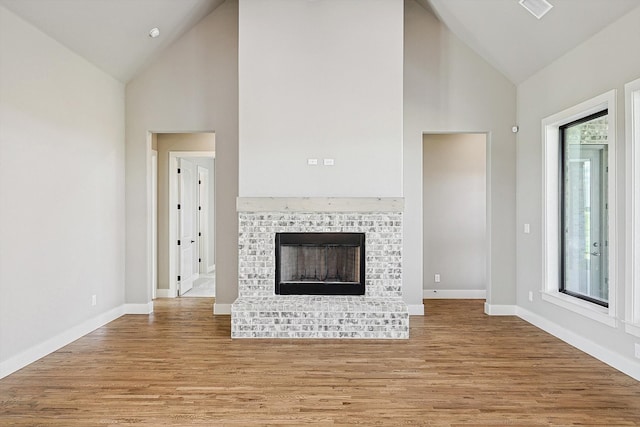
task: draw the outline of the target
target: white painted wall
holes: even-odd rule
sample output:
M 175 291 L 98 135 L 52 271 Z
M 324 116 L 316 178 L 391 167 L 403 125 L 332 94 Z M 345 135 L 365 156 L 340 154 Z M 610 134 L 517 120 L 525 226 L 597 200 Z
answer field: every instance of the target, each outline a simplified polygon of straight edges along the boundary
M 63 341 L 52 342 L 56 336 L 65 335 L 71 330 L 124 304 L 124 90 L 122 84 L 5 9 L 0 5 L 0 368 L 0 375 L 20 366 L 22 362 L 52 350 Z M 91 295 L 97 295 L 97 306 L 91 306 Z
M 499 195 L 488 204 L 494 226 L 488 232 L 493 244 L 491 248 L 492 276 L 488 278 L 490 300 L 497 304 L 513 304 L 515 300 L 515 166 L 515 137 L 510 130 L 515 121 L 515 86 L 457 39 L 432 15 L 413 0 L 404 3 L 404 146 L 395 148 L 403 157 L 402 183 L 405 198 L 404 297 L 407 304 L 422 305 L 422 132 L 473 131 L 489 132 L 487 174 L 487 192 Z M 145 250 L 148 200 L 146 202 L 147 132 L 211 130 L 216 132 L 216 183 L 217 275 L 218 283 L 216 304 L 231 304 L 237 296 L 237 253 L 228 249 L 237 246 L 237 215 L 234 202 L 238 194 L 237 120 L 238 82 L 237 57 L 237 1 L 227 1 L 163 54 L 160 59 L 127 86 L 127 300 L 133 302 L 149 301 L 146 289 L 148 255 Z M 395 182 L 394 173 L 385 167 L 376 170 L 377 174 Z M 383 157 L 388 147 L 379 151 L 370 150 L 369 156 Z M 323 188 L 320 175 L 332 172 L 318 172 L 316 188 Z M 317 157 L 322 160 L 324 153 L 318 151 Z M 301 162 L 306 160 L 306 149 Z M 338 187 L 347 187 L 342 181 Z
M 515 300 L 515 137 L 510 130 L 515 121 L 515 86 L 452 35 L 436 18 L 413 0 L 406 0 L 404 6 L 404 54 L 404 100 L 403 145 L 393 148 L 403 158 L 402 189 L 405 198 L 404 271 L 404 299 L 409 304 L 421 304 L 423 291 L 422 192 L 422 132 L 473 131 L 489 132 L 487 174 L 490 203 L 487 208 L 494 226 L 490 231 L 492 263 L 491 275 L 488 279 L 489 300 L 497 304 L 513 304 Z M 237 296 L 237 253 L 228 249 L 237 246 L 237 215 L 234 202 L 238 194 L 238 134 L 237 1 L 228 0 L 168 50 L 153 64 L 127 86 L 127 302 L 149 302 L 146 241 L 148 230 L 147 207 L 150 188 L 147 184 L 147 131 L 165 132 L 216 131 L 216 165 L 217 295 L 216 304 L 231 304 Z M 382 177 L 397 184 L 397 178 L 391 170 L 385 167 L 376 170 L 375 183 Z M 312 182 L 315 188 L 325 188 L 323 181 L 331 172 L 324 168 Z M 389 146 L 380 151 L 371 150 L 371 156 L 384 156 Z M 388 184 L 382 183 L 374 195 L 383 195 Z M 271 167 L 269 173 L 259 176 L 268 181 L 275 168 Z M 307 156 L 305 148 L 300 159 L 304 165 Z M 338 195 L 341 189 L 332 189 L 330 194 Z M 317 152 L 317 158 L 322 159 L 325 152 Z M 491 192 L 499 196 L 491 200 Z M 342 160 L 336 155 L 336 165 Z M 322 150 L 321 144 L 312 146 Z
M 514 85 L 458 39 L 430 13 L 413 0 L 405 0 L 404 77 L 404 114 L 403 183 L 405 202 L 404 249 L 403 269 L 405 301 L 410 304 L 421 302 L 423 287 L 423 211 L 422 133 L 473 132 L 489 132 L 487 144 L 487 190 L 488 196 L 487 213 L 491 227 L 487 231 L 489 246 L 486 250 L 491 259 L 487 269 L 487 302 L 491 305 L 510 305 L 515 303 L 515 135 L 510 131 L 515 121 L 516 90 Z
M 403 0 L 332 0 L 310 1 L 272 0 L 241 0 L 239 17 L 240 153 L 239 196 L 244 197 L 267 196 L 376 196 L 387 197 L 402 195 Z M 321 166 L 307 166 L 307 158 L 318 158 Z M 335 166 L 322 166 L 323 158 L 335 158 Z
M 619 321 L 617 327 L 612 328 L 557 306 L 541 300 L 540 293 L 543 281 L 542 240 L 542 146 L 541 123 L 542 119 L 613 89 L 617 90 L 617 123 L 613 123 L 617 131 L 617 213 L 618 241 L 617 283 L 612 283 L 618 296 L 618 319 L 623 321 L 626 297 L 624 284 L 625 238 L 630 231 L 625 228 L 625 169 L 624 84 L 640 77 L 640 57 L 637 53 L 640 36 L 640 8 L 637 8 L 518 86 L 518 122 L 521 130 L 518 135 L 517 176 L 517 229 L 517 304 L 537 316 L 549 325 L 562 328 L 577 339 L 600 348 L 636 367 L 636 375 L 640 378 L 640 365 L 633 355 L 633 343 L 639 340 L 624 332 L 624 325 Z M 523 223 L 531 223 L 531 234 L 522 234 Z M 528 292 L 533 292 L 534 298 L 533 303 L 528 301 Z
M 424 136 L 423 155 L 423 211 L 424 249 L 423 256 L 424 290 L 431 290 L 432 297 L 438 297 L 437 292 L 449 297 L 458 294 L 462 296 L 473 296 L 474 292 L 461 291 L 486 291 L 486 285 L 486 134 L 433 134 Z M 440 283 L 435 283 L 434 279 L 435 273 L 440 275 Z
M 151 255 L 146 243 L 150 232 L 151 185 L 148 179 L 148 158 L 150 151 L 148 132 L 166 133 L 211 131 L 216 133 L 216 180 L 215 184 L 216 202 L 216 304 L 230 304 L 237 298 L 237 251 L 232 249 L 237 247 L 237 215 L 234 202 L 238 194 L 238 141 L 238 75 L 237 50 L 238 42 L 238 1 L 228 0 L 161 54 L 159 58 L 126 86 L 126 203 L 127 238 L 126 243 L 126 300 L 135 304 L 151 301 L 149 264 Z

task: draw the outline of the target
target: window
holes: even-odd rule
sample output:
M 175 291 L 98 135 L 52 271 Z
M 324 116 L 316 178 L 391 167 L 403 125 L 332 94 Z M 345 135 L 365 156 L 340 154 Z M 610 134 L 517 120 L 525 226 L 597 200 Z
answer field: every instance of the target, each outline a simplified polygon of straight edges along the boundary
M 561 279 L 559 290 L 564 293 L 608 308 L 608 205 L 607 200 L 608 166 L 608 111 L 604 110 L 559 127 L 562 154 L 561 179 L 562 196 L 561 207 Z
M 544 277 L 542 299 L 548 302 L 611 326 L 616 327 L 615 270 L 616 254 L 615 151 L 616 91 L 611 91 L 546 118 L 542 122 L 543 130 L 543 261 Z
M 626 250 L 627 254 L 626 263 L 626 303 L 625 330 L 629 333 L 640 337 L 640 78 L 625 85 L 626 123 L 626 136 L 627 142 L 625 156 L 627 163 L 626 196 L 627 206 Z

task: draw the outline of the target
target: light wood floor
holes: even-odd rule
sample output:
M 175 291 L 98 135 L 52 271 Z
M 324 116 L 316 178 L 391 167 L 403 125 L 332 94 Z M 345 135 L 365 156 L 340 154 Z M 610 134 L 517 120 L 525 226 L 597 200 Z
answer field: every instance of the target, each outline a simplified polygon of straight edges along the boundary
M 247 425 L 264 424 L 297 425 L 528 425 L 640 425 L 640 383 L 514 317 L 485 317 L 481 301 L 425 301 L 427 317 L 411 317 L 411 338 L 407 341 L 313 340 L 230 340 L 230 317 L 211 315 L 212 299 L 157 300 L 153 316 L 125 316 L 0 381 L 0 426 L 29 426 L 44 425 L 77 426 Z

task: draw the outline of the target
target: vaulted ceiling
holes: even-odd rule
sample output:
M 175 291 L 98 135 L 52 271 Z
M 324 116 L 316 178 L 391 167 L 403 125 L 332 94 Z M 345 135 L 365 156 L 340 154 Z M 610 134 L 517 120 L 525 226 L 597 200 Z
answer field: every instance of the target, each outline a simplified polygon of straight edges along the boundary
M 518 4 L 518 0 L 417 0 L 424 6 L 431 9 L 442 22 L 464 42 L 516 84 L 520 83 L 633 9 L 640 6 L 640 0 L 547 0 L 554 6 L 540 21 Z
M 4 6 L 120 81 L 127 82 L 158 54 L 221 4 L 225 0 L 0 0 L 0 4 Z M 156 26 L 161 30 L 160 37 L 154 39 L 149 36 L 149 31 Z
M 225 0 L 0 0 L 3 5 L 122 82 L 127 82 L 160 52 L 221 4 Z M 449 29 L 513 82 L 518 84 L 634 8 L 640 6 L 640 0 L 549 0 L 555 7 L 539 21 L 518 4 L 518 0 L 416 0 L 436 15 Z M 162 34 L 154 40 L 147 35 L 152 27 L 158 27 Z

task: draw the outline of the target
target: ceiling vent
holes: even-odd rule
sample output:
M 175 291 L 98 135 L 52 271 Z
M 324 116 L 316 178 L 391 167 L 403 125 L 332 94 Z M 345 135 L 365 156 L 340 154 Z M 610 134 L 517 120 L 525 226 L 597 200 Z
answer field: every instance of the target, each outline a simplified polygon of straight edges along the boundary
M 538 19 L 541 19 L 553 6 L 548 1 L 544 0 L 520 0 L 519 3 L 521 5 L 526 9 Z

